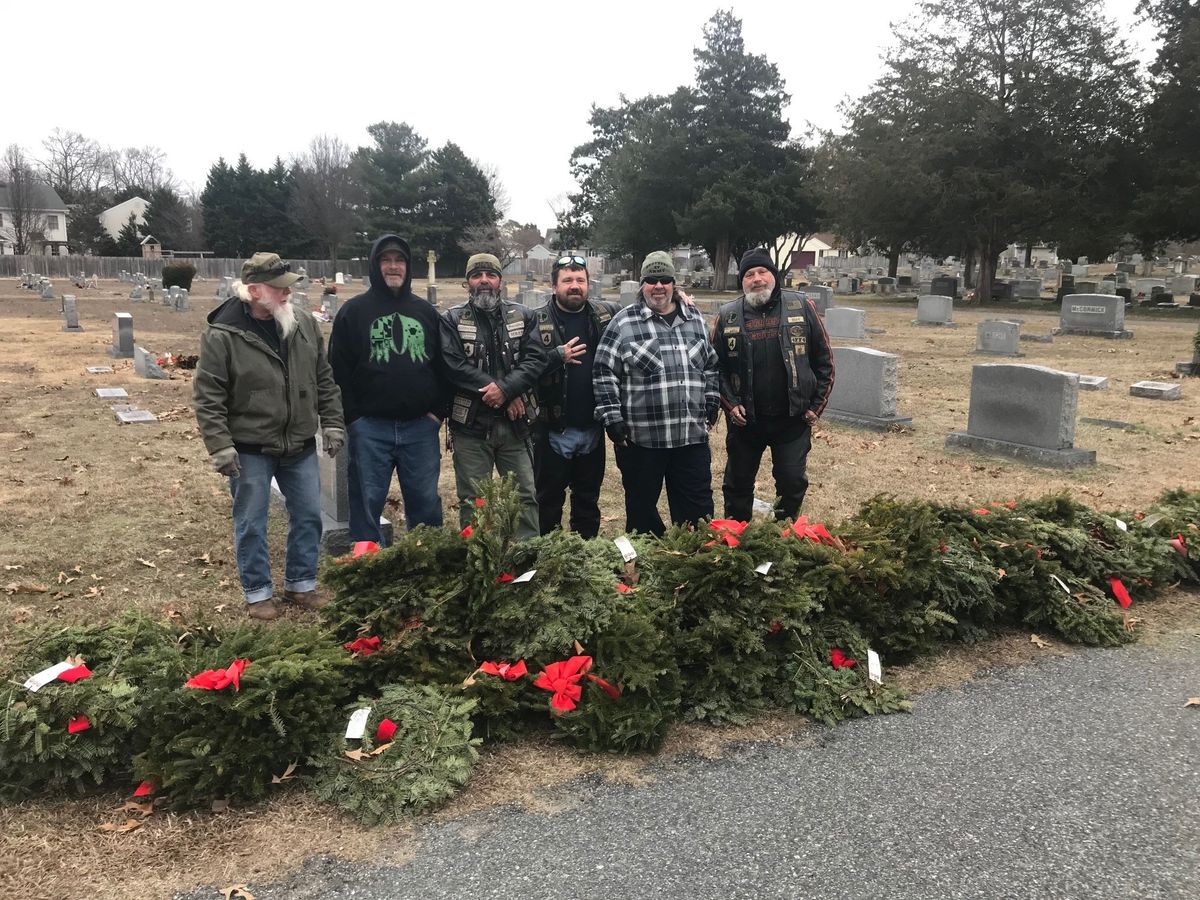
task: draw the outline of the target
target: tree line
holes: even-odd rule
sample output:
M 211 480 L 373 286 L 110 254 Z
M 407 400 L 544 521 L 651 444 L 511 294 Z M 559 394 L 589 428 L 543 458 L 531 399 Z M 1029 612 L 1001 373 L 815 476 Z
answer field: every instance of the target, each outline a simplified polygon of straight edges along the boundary
M 784 112 L 792 99 L 775 63 L 745 47 L 741 21 L 729 10 L 712 15 L 694 52 L 695 78 L 667 95 L 650 95 L 590 109 L 591 139 L 573 150 L 568 163 L 578 186 L 558 211 L 556 249 L 593 248 L 636 261 L 651 249 L 688 244 L 705 248 L 721 281 L 730 259 L 754 245 L 775 246 L 780 264 L 812 233 L 833 231 L 852 249 L 888 256 L 893 275 L 902 253 L 962 258 L 971 284 L 990 284 L 1001 251 L 1010 244 L 1056 244 L 1062 257 L 1106 256 L 1118 249 L 1153 255 L 1170 243 L 1200 240 L 1200 7 L 1196 0 L 1140 0 L 1136 13 L 1156 27 L 1156 59 L 1144 72 L 1098 0 L 926 0 L 896 31 L 881 75 L 864 95 L 843 103 L 844 131 L 796 135 Z M 381 122 L 368 126 L 369 144 L 352 149 L 333 136 L 316 136 L 303 154 L 259 171 L 241 155 L 232 165 L 219 158 L 199 195 L 183 196 L 157 148 L 105 150 L 76 133 L 55 131 L 33 168 L 73 206 L 71 247 L 98 253 L 137 252 L 138 229 L 130 222 L 115 243 L 94 222 L 96 212 L 130 195 L 150 200 L 145 229 L 168 247 L 242 257 L 265 245 L 296 257 L 362 255 L 372 235 L 399 228 L 421 255 L 432 248 L 451 269 L 481 249 L 512 259 L 542 239 L 537 227 L 503 219 L 507 200 L 498 176 L 450 142 L 435 149 L 408 123 Z M 804 89 L 827 89 L 816 77 Z

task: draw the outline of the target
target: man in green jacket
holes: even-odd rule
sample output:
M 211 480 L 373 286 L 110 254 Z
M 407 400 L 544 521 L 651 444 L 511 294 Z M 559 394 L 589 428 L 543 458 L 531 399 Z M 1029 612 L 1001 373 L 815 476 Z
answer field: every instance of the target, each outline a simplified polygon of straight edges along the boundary
M 194 405 L 200 431 L 215 471 L 229 478 L 232 497 L 236 562 L 251 618 L 269 620 L 277 617 L 267 544 L 267 524 L 272 478 L 284 495 L 289 521 L 283 599 L 312 610 L 320 607 L 316 577 L 322 530 L 316 436 L 320 428 L 326 455 L 334 456 L 346 442 L 341 401 L 316 323 L 308 313 L 297 313 L 290 301 L 291 285 L 300 279 L 276 254 L 259 252 L 243 265 L 241 280 L 234 283 L 234 296 L 208 314 L 194 381 Z

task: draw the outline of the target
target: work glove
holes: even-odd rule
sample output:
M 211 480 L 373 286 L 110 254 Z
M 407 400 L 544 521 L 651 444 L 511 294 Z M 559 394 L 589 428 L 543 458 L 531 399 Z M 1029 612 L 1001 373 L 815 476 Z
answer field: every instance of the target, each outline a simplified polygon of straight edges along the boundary
M 323 440 L 323 449 L 325 454 L 330 457 L 334 457 L 344 447 L 346 440 L 346 434 L 342 429 L 330 427 L 322 430 Z
M 211 464 L 216 472 L 227 477 L 236 477 L 240 475 L 240 469 L 238 451 L 233 447 L 227 447 L 210 455 Z
M 629 445 L 629 431 L 627 426 L 623 421 L 619 421 L 605 427 L 605 431 L 615 446 L 623 447 Z

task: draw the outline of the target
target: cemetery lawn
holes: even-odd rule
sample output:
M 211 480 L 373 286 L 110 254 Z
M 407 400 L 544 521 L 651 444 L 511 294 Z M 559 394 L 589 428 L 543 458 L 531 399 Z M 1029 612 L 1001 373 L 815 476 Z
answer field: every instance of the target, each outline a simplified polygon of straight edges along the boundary
M 217 282 L 195 282 L 189 312 L 126 300 L 130 287 L 112 280 L 86 291 L 55 281 L 55 294 L 76 294 L 83 333 L 63 333 L 59 301 L 42 301 L 7 278 L 0 285 L 0 509 L 0 585 L 0 664 L 11 660 L 22 628 L 110 619 L 131 608 L 194 622 L 234 623 L 245 616 L 233 558 L 227 483 L 211 471 L 190 408 L 191 372 L 173 369 L 169 381 L 140 380 L 130 361 L 108 357 L 114 311 L 133 313 L 135 342 L 156 354 L 195 354 Z M 1023 317 L 1022 333 L 1047 334 L 1057 323 L 1057 309 L 956 308 L 957 329 L 917 328 L 914 304 L 885 298 L 838 297 L 838 304 L 866 308 L 869 333 L 863 345 L 900 355 L 899 414 L 914 417 L 913 429 L 879 434 L 826 423 L 814 438 L 806 515 L 837 524 L 877 492 L 970 505 L 1066 491 L 1097 509 L 1136 512 L 1166 488 L 1198 486 L 1195 463 L 1200 446 L 1200 380 L 1183 379 L 1183 401 L 1167 402 L 1129 397 L 1129 385 L 1142 379 L 1175 382 L 1174 363 L 1191 357 L 1196 318 L 1129 317 L 1133 341 L 1059 336 L 1050 344 L 1022 342 L 1023 359 L 974 356 L 975 325 L 984 318 Z M 0 809 L 0 895 L 31 897 L 152 897 L 203 883 L 225 886 L 260 879 L 323 852 L 348 858 L 402 861 L 411 853 L 412 828 L 368 829 L 319 804 L 301 790 L 288 790 L 267 804 L 218 814 L 155 812 L 126 834 L 102 834 L 96 826 L 141 816 L 119 810 L 123 798 L 108 794 L 84 801 L 42 801 Z M 1068 473 L 944 450 L 944 435 L 966 427 L 971 365 L 1005 360 L 1110 377 L 1108 391 L 1080 393 L 1078 416 L 1129 422 L 1125 430 L 1078 424 L 1075 446 L 1097 450 L 1097 466 Z M 590 773 L 630 784 L 653 777 L 650 757 L 594 757 L 539 740 L 485 752 L 471 784 L 438 818 L 452 817 L 486 806 L 514 801 L 544 810 L 571 805 L 570 779 Z M 956 685 L 983 670 L 1069 650 L 1053 641 L 1043 650 L 1025 632 L 974 645 L 887 674 L 911 692 Z M 772 716 L 741 729 L 675 727 L 662 754 L 717 754 L 731 740 L 805 741 L 818 733 L 795 717 Z M 1164 640 L 1200 624 L 1200 597 L 1169 590 L 1162 599 L 1138 610 L 1147 640 Z M 129 402 L 158 414 L 157 424 L 118 425 L 108 401 L 93 396 L 97 387 L 125 387 Z M 620 480 L 610 453 L 602 504 L 604 534 L 618 534 L 624 521 Z M 713 461 L 716 512 L 721 515 L 720 477 L 724 467 L 724 423 L 714 432 Z M 441 490 L 448 523 L 456 520 L 451 456 L 443 458 Z M 444 281 L 438 287 L 443 308 L 463 300 L 461 286 Z M 282 568 L 282 522 L 274 518 L 273 559 L 277 574 Z M 773 497 L 769 465 L 764 461 L 756 496 Z M 385 515 L 403 520 L 397 489 Z M 84 367 L 112 365 L 113 374 L 88 375 Z

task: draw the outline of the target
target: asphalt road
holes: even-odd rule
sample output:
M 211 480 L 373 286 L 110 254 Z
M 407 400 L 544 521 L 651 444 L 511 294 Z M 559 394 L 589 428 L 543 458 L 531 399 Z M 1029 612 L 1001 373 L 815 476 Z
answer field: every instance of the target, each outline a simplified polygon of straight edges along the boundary
M 249 885 L 256 898 L 453 898 L 525 900 L 544 898 L 915 898 L 1200 898 L 1200 708 L 1183 708 L 1187 698 L 1200 695 L 1200 636 L 1175 636 L 1164 646 L 1081 652 L 979 679 L 960 689 L 933 692 L 918 699 L 914 713 L 848 723 L 793 746 L 750 745 L 732 749 L 721 760 L 676 759 L 660 764 L 649 786 L 616 786 L 589 779 L 570 786 L 576 805 L 552 815 L 503 808 L 421 830 L 416 859 L 403 867 L 371 866 L 318 857 L 281 882 Z M 188 893 L 188 898 L 221 896 L 210 888 Z

